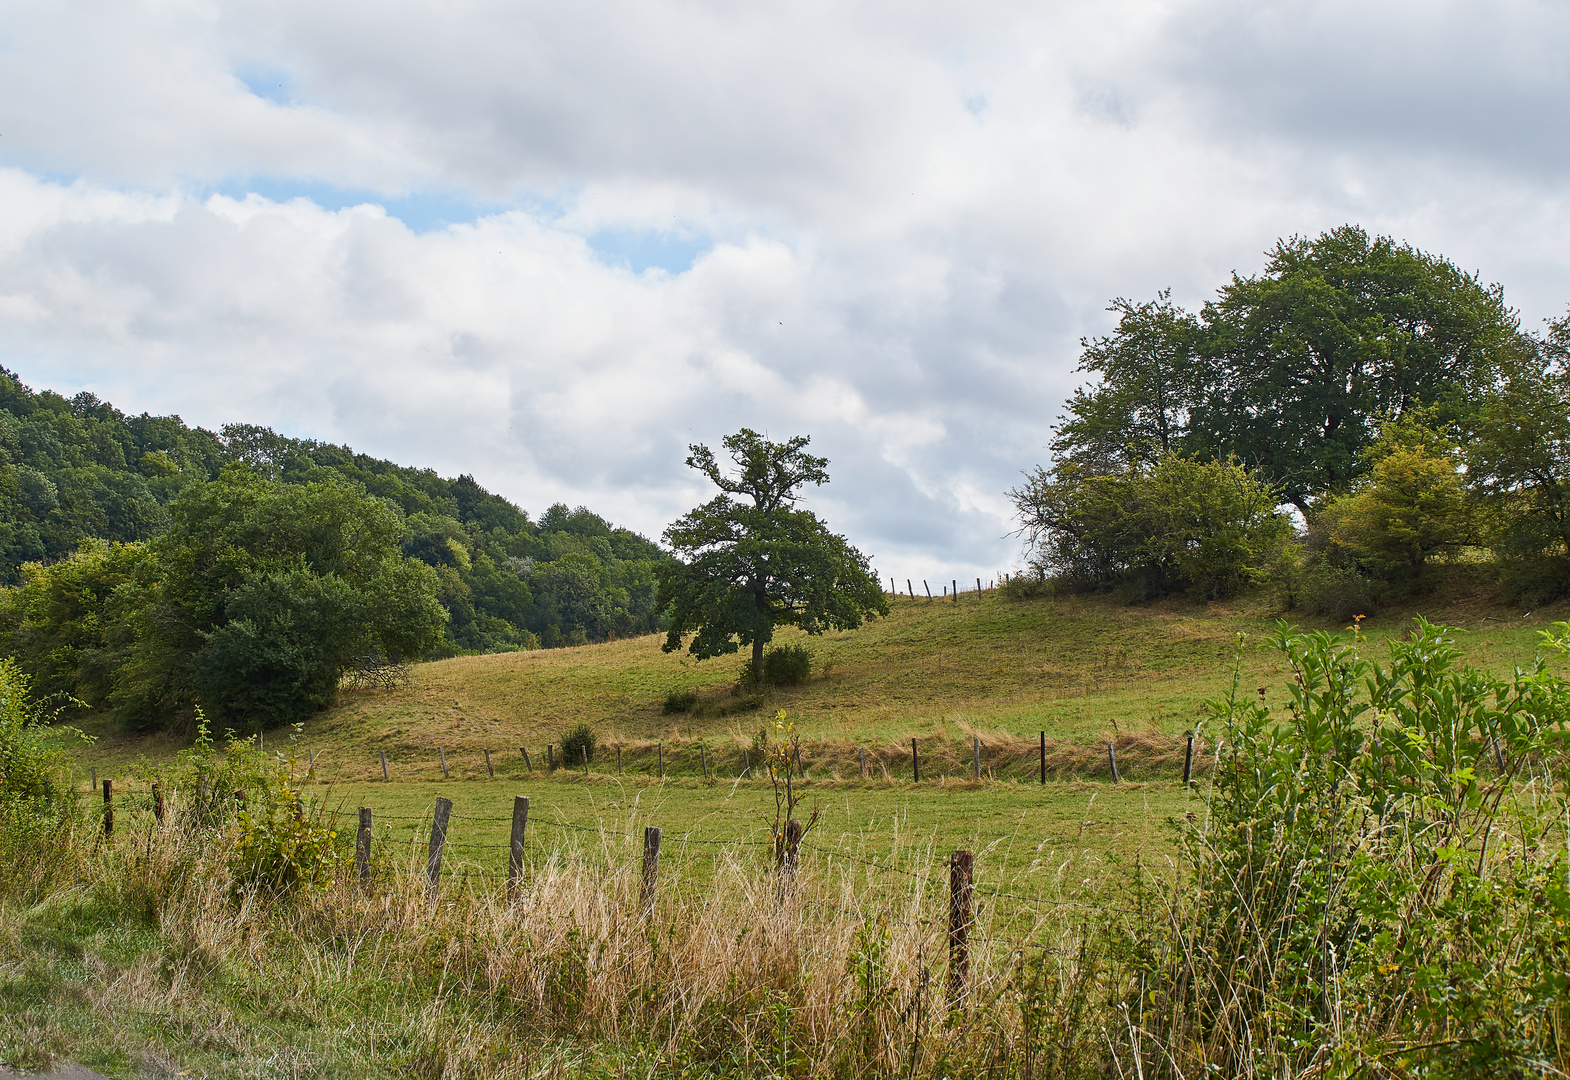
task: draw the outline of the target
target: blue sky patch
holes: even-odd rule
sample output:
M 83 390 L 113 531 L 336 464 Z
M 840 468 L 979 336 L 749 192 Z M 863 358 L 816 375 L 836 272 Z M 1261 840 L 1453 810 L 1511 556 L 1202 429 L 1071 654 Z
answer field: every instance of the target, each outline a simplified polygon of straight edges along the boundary
M 589 246 L 606 264 L 626 266 L 637 274 L 652 267 L 679 274 L 691 268 L 696 259 L 714 245 L 710 237 L 649 230 L 605 230 L 585 237 Z
M 253 193 L 276 202 L 286 202 L 296 198 L 305 198 L 328 210 L 335 211 L 367 203 L 382 206 L 389 216 L 399 218 L 412 232 L 421 233 L 439 230 L 451 225 L 471 223 L 482 217 L 511 209 L 510 205 L 478 200 L 460 192 L 432 190 L 394 197 L 368 190 L 341 187 L 321 182 L 284 178 L 253 177 L 217 185 L 210 190 L 239 199 Z

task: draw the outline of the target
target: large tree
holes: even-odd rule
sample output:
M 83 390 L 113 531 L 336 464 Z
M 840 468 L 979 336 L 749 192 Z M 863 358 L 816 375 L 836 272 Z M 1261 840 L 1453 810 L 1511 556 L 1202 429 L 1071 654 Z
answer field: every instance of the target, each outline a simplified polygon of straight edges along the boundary
M 1143 305 L 1120 300 L 1113 307 L 1121 316 L 1114 334 L 1084 343 L 1081 368 L 1101 377 L 1069 400 L 1052 446 L 1054 458 L 1100 474 L 1151 461 L 1171 450 L 1217 459 L 1231 456 L 1281 489 L 1282 497 L 1307 514 L 1318 500 L 1349 491 L 1367 465 L 1361 454 L 1386 420 L 1402 418 L 1416 407 L 1436 407 L 1446 423 L 1468 410 L 1468 402 L 1497 384 L 1500 371 L 1517 363 L 1525 340 L 1498 286 L 1487 286 L 1449 261 L 1350 225 L 1317 236 L 1278 241 L 1259 276 L 1234 276 L 1196 318 L 1171 304 L 1165 293 Z
M 669 610 L 670 624 L 663 651 L 677 651 L 689 634 L 688 652 L 701 659 L 736 652 L 742 646 L 751 646 L 753 678 L 762 678 L 764 648 L 778 625 L 793 625 L 813 635 L 828 629 L 854 629 L 870 614 L 888 614 L 887 598 L 869 570 L 867 558 L 812 513 L 796 506 L 801 486 L 828 483 L 827 460 L 804 453 L 809 437 L 797 436 L 783 443 L 772 442 L 748 428 L 722 440 L 736 470 L 725 472 L 709 447 L 690 445 L 687 465 L 705 474 L 722 493 L 681 517 L 663 535 L 679 561 L 659 566 L 657 607 Z

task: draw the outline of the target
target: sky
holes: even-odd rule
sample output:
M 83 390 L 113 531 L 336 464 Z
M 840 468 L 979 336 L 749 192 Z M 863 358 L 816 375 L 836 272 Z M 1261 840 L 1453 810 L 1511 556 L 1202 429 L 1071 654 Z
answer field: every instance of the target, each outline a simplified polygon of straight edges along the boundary
M 1149 299 L 1162 289 L 1195 308 L 1234 273 L 1257 274 L 1276 239 L 1353 223 L 1445 256 L 1503 289 L 1529 330 L 1570 305 L 1570 6 L 1545 2 L 1294 3 L 1283 0 L 856 2 L 422 0 L 0 0 L 0 362 L 35 388 L 92 392 L 131 413 L 177 414 L 207 428 L 243 421 L 476 480 L 537 515 L 555 501 L 584 506 L 651 537 L 713 490 L 683 463 L 688 447 L 749 427 L 778 440 L 808 434 L 833 478 L 804 501 L 900 583 L 993 577 L 1022 563 L 1006 491 L 1045 458 L 1051 427 L 1075 384 L 1080 338 L 1110 331 L 1112 298 Z

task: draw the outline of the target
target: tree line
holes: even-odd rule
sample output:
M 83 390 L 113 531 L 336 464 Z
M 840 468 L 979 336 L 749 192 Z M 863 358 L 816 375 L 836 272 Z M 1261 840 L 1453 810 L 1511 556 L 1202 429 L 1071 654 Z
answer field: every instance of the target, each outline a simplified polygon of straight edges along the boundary
M 217 723 L 277 722 L 308 713 L 328 702 L 343 673 L 359 664 L 576 644 L 663 629 L 655 600 L 657 567 L 669 558 L 655 544 L 580 507 L 552 506 L 537 520 L 466 475 L 452 480 L 322 442 L 289 438 L 255 425 L 229 425 L 214 433 L 169 417 L 128 416 L 86 392 L 72 398 L 28 388 L 11 372 L 0 369 L 0 577 L 10 587 L 0 594 L 0 632 L 40 693 L 70 696 L 135 728 L 178 723 L 200 704 Z
M 1165 291 L 1149 301 L 1115 300 L 1118 323 L 1109 335 L 1083 341 L 1079 370 L 1093 377 L 1068 400 L 1053 432 L 1051 465 L 1034 468 L 1012 494 L 1037 576 L 1063 588 L 1119 590 L 1134 600 L 1183 590 L 1205 599 L 1231 595 L 1266 579 L 1283 584 L 1289 601 L 1340 619 L 1429 586 L 1436 563 L 1464 561 L 1488 567 L 1511 597 L 1536 604 L 1570 593 L 1570 315 L 1550 323 L 1543 334 L 1524 330 L 1498 285 L 1488 285 L 1443 257 L 1347 225 L 1312 238 L 1280 240 L 1259 275 L 1234 277 L 1195 313 L 1182 309 Z

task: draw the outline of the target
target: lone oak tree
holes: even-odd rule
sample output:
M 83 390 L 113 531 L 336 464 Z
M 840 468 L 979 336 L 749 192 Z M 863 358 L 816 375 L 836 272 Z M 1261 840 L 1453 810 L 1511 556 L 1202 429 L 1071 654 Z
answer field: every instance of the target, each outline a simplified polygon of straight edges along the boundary
M 828 483 L 827 460 L 804 453 L 810 438 L 801 435 L 778 444 L 744 428 L 722 441 L 737 471 L 727 474 L 707 447 L 692 444 L 686 464 L 704 473 L 723 493 L 684 515 L 665 530 L 664 538 L 679 560 L 659 567 L 657 607 L 670 610 L 670 626 L 662 651 L 677 651 L 688 634 L 693 635 L 687 651 L 700 659 L 737 652 L 741 645 L 751 645 L 753 680 L 761 680 L 764 648 L 778 625 L 794 625 L 813 635 L 828 629 L 855 629 L 868 614 L 888 614 L 888 602 L 862 554 L 811 512 L 795 507 L 801 485 Z

